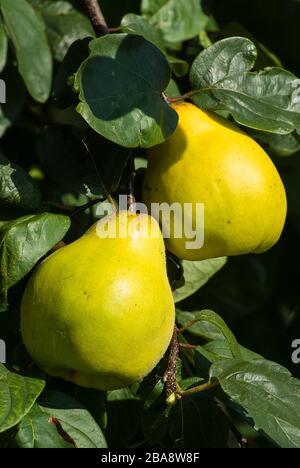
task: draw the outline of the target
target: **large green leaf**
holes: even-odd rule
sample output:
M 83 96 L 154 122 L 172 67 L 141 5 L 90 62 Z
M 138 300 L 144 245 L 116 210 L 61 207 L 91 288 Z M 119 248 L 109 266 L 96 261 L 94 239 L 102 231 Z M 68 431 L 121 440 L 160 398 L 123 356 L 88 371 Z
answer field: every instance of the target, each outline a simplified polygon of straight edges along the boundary
M 211 367 L 211 377 L 219 380 L 223 390 L 230 396 L 234 402 L 242 406 L 247 413 L 248 416 L 252 418 L 256 429 L 260 430 L 282 448 L 299 448 L 300 444 L 300 418 L 299 414 L 300 396 L 300 381 L 291 377 L 289 371 L 278 364 L 264 360 L 257 360 L 250 362 L 227 359 L 223 361 L 218 361 Z
M 295 130 L 300 131 L 300 105 L 298 97 L 300 88 L 299 81 L 293 74 L 280 68 L 269 68 L 259 72 L 251 72 L 256 60 L 257 54 L 256 46 L 247 38 L 233 37 L 218 42 L 199 54 L 191 67 L 190 78 L 195 93 L 192 98 L 196 104 L 203 108 L 213 110 L 225 110 L 230 112 L 233 117 L 238 123 L 255 129 L 282 134 L 287 134 Z
M 9 35 L 14 47 L 17 58 L 19 70 L 26 84 L 28 90 L 32 97 L 40 102 L 45 102 L 48 98 L 50 93 L 52 77 L 52 58 L 50 49 L 47 40 L 44 23 L 36 13 L 31 5 L 25 0 L 18 0 L 13 2 L 10 0 L 0 0 L 0 6 Z
M 215 275 L 227 262 L 227 257 L 222 257 L 220 258 L 212 259 L 201 261 L 193 262 L 184 260 L 182 263 L 184 274 L 185 284 L 180 288 L 174 291 L 173 294 L 175 302 L 179 302 L 195 293 L 199 289 L 207 283 L 211 277 Z
M 2 72 L 2 71 L 5 66 L 7 58 L 8 42 L 6 31 L 5 31 L 2 19 L 0 17 L 0 72 Z
M 55 58 L 56 60 L 61 61 L 64 57 L 70 46 L 77 40 L 95 36 L 93 28 L 89 20 L 85 16 L 75 9 L 71 3 L 67 1 L 55 0 L 30 0 L 30 2 L 36 10 L 40 13 L 46 24 L 48 38 Z
M 7 293 L 9 289 L 30 272 L 37 262 L 41 258 L 55 245 L 64 237 L 70 226 L 70 219 L 66 216 L 45 213 L 41 214 L 26 216 L 7 223 L 0 227 L 0 265 L 1 269 L 0 286 L 0 311 L 5 310 L 7 306 Z
M 10 163 L 8 159 L 0 152 L 0 212 L 9 208 L 36 209 L 40 205 L 41 197 L 38 187 L 32 178 L 27 173 L 24 169 L 19 166 Z
M 77 448 L 106 448 L 107 446 L 103 433 L 88 411 L 77 402 L 68 396 L 60 392 L 52 392 L 50 391 L 36 403 L 32 409 L 23 420 L 19 428 L 16 440 L 20 448 L 71 448 L 75 446 Z
M 163 2 L 155 2 L 161 7 L 151 16 L 150 20 L 154 28 L 159 30 L 166 41 L 170 43 L 176 43 L 190 39 L 198 35 L 200 31 L 204 29 L 208 20 L 207 16 L 202 9 L 200 0 L 166 0 Z M 153 5 L 149 9 L 150 5 L 144 5 L 144 9 L 149 12 L 151 9 L 154 10 Z
M 42 391 L 44 387 L 44 381 L 37 378 L 25 377 L 9 371 L 4 365 L 0 364 L 0 432 L 5 431 L 19 423 L 24 416 L 29 412 L 35 401 Z
M 152 44 L 140 36 L 121 34 L 113 34 L 91 41 L 90 46 L 91 54 L 78 71 L 75 81 L 75 88 L 80 94 L 81 102 L 78 107 L 78 111 L 93 129 L 106 138 L 122 146 L 129 147 L 149 147 L 160 143 L 172 135 L 176 128 L 178 120 L 178 114 L 169 107 L 162 97 L 161 94 L 167 86 L 170 80 L 170 69 L 167 61 L 162 53 Z

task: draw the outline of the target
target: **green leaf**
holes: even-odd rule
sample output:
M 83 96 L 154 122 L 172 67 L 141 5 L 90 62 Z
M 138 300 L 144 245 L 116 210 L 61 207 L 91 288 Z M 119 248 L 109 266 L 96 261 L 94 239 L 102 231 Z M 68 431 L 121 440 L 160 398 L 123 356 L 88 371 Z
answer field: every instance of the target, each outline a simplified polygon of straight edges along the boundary
M 207 359 L 212 363 L 222 360 L 227 359 L 232 359 L 232 354 L 229 346 L 227 341 L 223 340 L 216 340 L 208 343 L 202 346 L 199 346 L 196 351 L 199 352 Z M 245 361 L 249 361 L 258 360 L 262 359 L 262 357 L 256 353 L 240 345 L 239 344 L 241 358 Z
M 203 338 L 209 340 L 224 340 L 224 336 L 220 330 L 215 326 L 209 322 L 195 321 L 198 320 L 196 318 L 200 312 L 200 311 L 187 312 L 176 309 L 176 322 L 181 326 L 185 326 L 193 321 L 197 322 L 188 328 L 189 333 L 193 334 L 195 336 Z
M 46 253 L 64 237 L 70 226 L 70 219 L 66 216 L 45 213 L 41 214 L 26 216 L 7 223 L 0 227 L 0 264 L 1 268 L 0 287 L 0 311 L 6 310 L 7 305 L 7 294 L 8 290 L 24 277 Z
M 247 413 L 253 420 L 256 429 L 260 430 L 282 448 L 298 448 L 300 444 L 300 419 L 299 415 L 300 395 L 300 381 L 291 377 L 289 371 L 278 364 L 264 360 L 258 360 L 250 362 L 246 362 L 238 360 L 223 360 L 214 364 L 211 369 L 211 378 L 216 378 L 219 380 L 223 390 L 227 393 L 234 402 L 242 406 Z
M 193 262 L 183 260 L 182 265 L 184 270 L 184 274 L 185 282 L 184 286 L 178 289 L 173 292 L 174 299 L 176 303 L 181 301 L 185 299 L 193 294 L 203 286 L 225 265 L 227 261 L 227 257 L 222 257 L 220 258 L 212 259 L 201 261 Z
M 55 0 L 30 0 L 30 2 L 35 9 L 40 13 L 45 22 L 49 42 L 55 59 L 59 61 L 62 61 L 70 46 L 77 40 L 95 36 L 93 28 L 89 20 L 85 16 L 75 9 L 71 3 L 67 1 Z
M 30 413 L 25 417 L 20 426 L 17 436 L 18 445 L 22 448 L 71 448 L 75 446 L 77 448 L 106 448 L 107 446 L 103 433 L 88 411 L 76 401 L 61 392 L 50 391 L 36 403 Z
M 227 448 L 227 443 L 229 432 L 229 421 L 221 412 L 216 403 L 213 399 L 198 395 L 192 398 L 184 398 L 174 408 L 171 416 L 170 435 L 176 442 L 176 447 L 181 448 Z
M 59 433 L 55 425 L 52 423 L 48 413 L 44 412 L 41 406 L 35 403 L 30 411 L 22 420 L 19 426 L 16 436 L 16 443 L 19 448 L 74 448 L 74 445 L 64 439 Z
M 295 130 L 300 130 L 300 106 L 298 97 L 300 88 L 299 81 L 291 72 L 278 68 L 270 68 L 258 73 L 250 72 L 256 61 L 257 51 L 253 43 L 246 38 L 233 37 L 218 42 L 199 54 L 191 67 L 190 78 L 195 93 L 192 99 L 200 107 L 211 110 L 222 110 L 229 111 L 233 117 L 238 123 L 255 129 L 281 134 L 288 134 Z
M 9 371 L 6 367 L 0 364 L 0 432 L 4 432 L 19 423 L 25 415 L 29 412 L 35 401 L 42 391 L 44 387 L 44 381 L 36 378 L 25 377 Z
M 7 158 L 0 152 L 0 212 L 8 208 L 35 209 L 40 205 L 41 197 L 38 187 L 32 178 L 27 173 L 24 169 L 17 165 L 11 164 Z
M 142 0 L 141 3 L 141 11 L 144 15 L 148 16 L 150 15 L 151 16 L 157 12 L 166 2 L 166 0 Z
M 6 32 L 4 28 L 3 22 L 1 18 L 0 19 L 0 72 L 2 72 L 6 64 L 7 56 L 8 44 L 8 40 Z
M 189 65 L 186 61 L 174 56 L 168 54 L 166 49 L 166 45 L 162 36 L 158 30 L 153 28 L 153 26 L 148 20 L 141 16 L 129 13 L 123 17 L 121 24 L 122 31 L 126 33 L 134 34 L 139 35 L 143 37 L 147 40 L 155 45 L 164 53 L 174 72 L 176 76 L 180 77 L 186 75 L 189 69 Z
M 122 146 L 129 147 L 149 147 L 161 143 L 175 132 L 178 121 L 178 114 L 162 99 L 161 94 L 167 86 L 170 80 L 170 68 L 163 54 L 152 44 L 139 36 L 123 34 L 112 34 L 93 40 L 90 44 L 91 55 L 83 64 L 76 75 L 75 88 L 80 94 L 80 103 L 77 110 L 94 130 L 106 138 Z
M 235 337 L 224 321 L 219 315 L 214 312 L 210 310 L 204 310 L 200 312 L 193 313 L 193 320 L 196 320 L 198 322 L 206 322 L 213 326 L 214 328 L 219 330 L 227 342 L 231 353 L 232 357 L 240 357 L 240 349 Z M 211 335 L 211 330 L 209 332 Z
M 128 13 L 122 18 L 121 25 L 122 31 L 125 33 L 133 34 L 142 36 L 148 41 L 152 43 L 158 47 L 162 52 L 166 53 L 164 41 L 162 36 L 158 30 L 153 28 L 153 27 L 146 18 L 132 13 Z
M 2 77 L 6 85 L 6 104 L 0 104 L 0 138 L 4 135 L 6 131 L 15 121 L 18 117 L 23 107 L 25 100 L 26 91 L 21 78 L 15 66 L 10 63 L 8 63 L 3 72 Z
M 249 129 L 247 133 L 249 133 L 251 137 L 258 141 L 261 145 L 265 147 L 267 151 L 270 151 L 273 155 L 281 157 L 287 157 L 292 155 L 300 151 L 300 136 L 296 132 L 286 135 L 271 134 L 266 132 Z
M 25 82 L 29 92 L 34 99 L 40 102 L 45 102 L 48 98 L 50 93 L 52 77 L 52 58 L 50 49 L 48 45 L 44 24 L 32 7 L 26 0 L 19 0 L 15 3 L 10 0 L 0 0 L 0 5 L 4 20 L 9 36 L 13 43 L 17 59 L 19 71 Z
M 178 86 L 176 82 L 172 79 L 171 79 L 169 84 L 165 91 L 166 96 L 170 98 L 174 98 L 180 96 L 181 94 Z
M 154 13 L 150 20 L 152 24 L 163 36 L 165 40 L 170 43 L 175 43 L 185 41 L 198 35 L 200 31 L 204 29 L 208 20 L 207 16 L 202 9 L 200 0 L 165 0 L 159 10 Z M 144 5 L 147 11 L 147 6 Z

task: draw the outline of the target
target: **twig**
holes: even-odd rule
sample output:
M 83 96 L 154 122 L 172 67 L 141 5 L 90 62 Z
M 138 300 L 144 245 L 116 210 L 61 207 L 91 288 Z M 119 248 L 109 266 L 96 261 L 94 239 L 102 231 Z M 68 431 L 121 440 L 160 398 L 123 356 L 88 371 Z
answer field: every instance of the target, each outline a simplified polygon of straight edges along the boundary
M 169 104 L 174 103 L 176 103 L 182 101 L 186 99 L 188 99 L 198 92 L 194 90 L 195 91 L 191 91 L 183 95 L 176 97 L 172 98 L 167 96 L 166 99 Z
M 99 4 L 97 0 L 84 0 L 88 13 L 89 16 L 94 28 L 95 32 L 98 37 L 104 35 L 109 34 L 109 29 Z
M 218 381 L 214 382 L 208 382 L 204 384 L 194 387 L 188 390 L 182 391 L 178 391 L 177 389 L 177 393 L 182 397 L 190 396 L 191 395 L 212 389 L 220 385 Z
M 200 321 L 197 319 L 195 319 L 191 321 L 182 326 L 179 330 L 178 328 L 178 335 L 182 334 L 191 327 L 198 322 Z
M 179 346 L 182 348 L 189 349 L 193 350 L 198 348 L 198 346 L 197 345 L 193 345 L 188 343 L 179 343 Z
M 177 360 L 179 353 L 179 345 L 177 333 L 177 328 L 175 324 L 171 342 L 170 347 L 170 352 L 168 362 L 168 366 L 163 378 L 163 379 L 166 384 L 166 393 L 168 399 L 172 394 L 176 394 L 178 391 L 177 385 L 176 366 Z

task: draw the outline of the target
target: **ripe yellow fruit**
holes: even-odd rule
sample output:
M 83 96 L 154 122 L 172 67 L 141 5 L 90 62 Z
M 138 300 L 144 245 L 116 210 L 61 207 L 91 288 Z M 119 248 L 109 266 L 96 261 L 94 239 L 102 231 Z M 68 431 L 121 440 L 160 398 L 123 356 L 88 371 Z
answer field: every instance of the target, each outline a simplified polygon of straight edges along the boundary
M 140 380 L 151 371 L 163 356 L 170 342 L 173 331 L 175 318 L 174 303 L 166 272 L 165 247 L 158 224 L 154 219 L 146 215 L 129 214 L 126 210 L 105 217 L 77 241 L 60 249 L 40 264 L 31 278 L 24 294 L 21 311 L 21 327 L 24 344 L 34 360 L 48 374 L 68 380 L 82 386 L 106 390 L 120 388 Z M 117 226 L 117 238 L 106 235 Z
M 251 253 L 262 253 L 271 248 L 278 240 L 282 232 L 286 217 L 287 206 L 285 190 L 279 175 L 271 159 L 259 145 L 236 126 L 212 113 L 204 112 L 191 103 L 181 103 L 173 106 L 179 115 L 179 125 L 173 136 L 166 142 L 149 150 L 148 154 L 149 164 L 144 181 L 143 198 L 149 210 L 152 203 L 166 203 L 170 205 L 177 202 L 183 207 L 185 203 L 192 203 L 192 210 L 189 220 L 194 230 L 197 226 L 196 211 L 196 203 L 204 203 L 204 244 L 202 248 L 187 248 L 186 242 L 191 240 L 185 237 L 177 238 L 173 235 L 174 220 L 171 218 L 171 238 L 166 240 L 168 249 L 180 258 L 190 260 L 198 260 Z

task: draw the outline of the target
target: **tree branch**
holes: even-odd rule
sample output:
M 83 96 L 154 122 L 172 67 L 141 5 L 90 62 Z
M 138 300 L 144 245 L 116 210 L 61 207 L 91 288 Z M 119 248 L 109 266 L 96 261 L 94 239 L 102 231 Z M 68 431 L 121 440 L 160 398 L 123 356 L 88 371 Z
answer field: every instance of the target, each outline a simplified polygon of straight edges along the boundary
M 104 35 L 109 34 L 109 29 L 101 9 L 98 0 L 84 0 L 88 14 L 93 25 L 95 32 L 98 37 Z
M 169 355 L 168 366 L 163 379 L 166 384 L 166 390 L 167 400 L 172 394 L 176 395 L 178 390 L 177 385 L 176 366 L 177 360 L 179 353 L 179 345 L 177 333 L 177 328 L 175 324 L 171 342 L 170 347 L 170 351 Z

